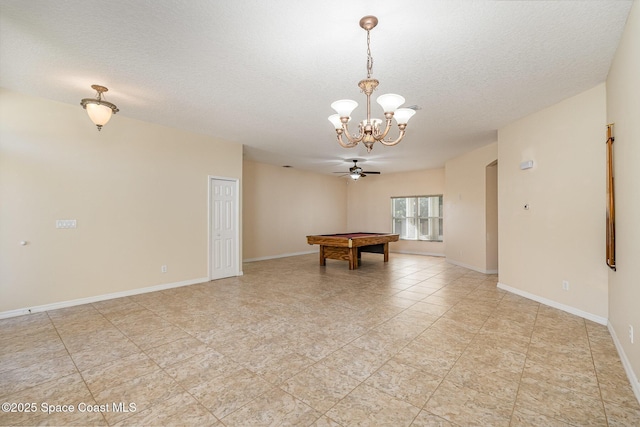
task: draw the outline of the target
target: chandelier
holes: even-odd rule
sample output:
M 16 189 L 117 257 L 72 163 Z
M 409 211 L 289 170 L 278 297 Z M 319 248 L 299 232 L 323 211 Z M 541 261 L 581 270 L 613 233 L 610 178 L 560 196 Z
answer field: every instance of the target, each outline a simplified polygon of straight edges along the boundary
M 103 125 L 105 125 L 110 119 L 112 115 L 117 113 L 120 110 L 113 104 L 104 100 L 103 99 L 103 93 L 109 91 L 106 87 L 98 85 L 91 85 L 92 88 L 97 91 L 96 98 L 86 98 L 81 100 L 82 107 L 87 110 L 87 112 L 90 118 L 100 131 Z
M 350 115 L 358 105 L 356 101 L 345 99 L 333 102 L 331 106 L 337 113 L 328 118 L 335 128 L 338 142 L 343 148 L 352 148 L 361 142 L 367 147 L 367 152 L 371 151 L 375 142 L 388 146 L 396 145 L 403 139 L 408 120 L 415 114 L 415 110 L 408 108 L 399 108 L 405 101 L 404 97 L 396 94 L 385 94 L 378 97 L 377 101 L 383 109 L 386 123 L 382 129 L 383 120 L 376 118 L 371 118 L 371 93 L 379 86 L 379 81 L 371 77 L 372 73 L 373 60 L 370 49 L 370 31 L 378 24 L 378 19 L 374 16 L 364 16 L 358 24 L 367 32 L 367 78 L 360 81 L 358 85 L 366 96 L 367 118 L 359 123 L 358 135 L 349 134 L 348 123 L 351 119 Z M 391 128 L 393 118 L 395 119 L 399 130 L 399 135 L 395 140 L 389 139 L 385 140 Z M 342 139 L 346 135 L 347 143 Z

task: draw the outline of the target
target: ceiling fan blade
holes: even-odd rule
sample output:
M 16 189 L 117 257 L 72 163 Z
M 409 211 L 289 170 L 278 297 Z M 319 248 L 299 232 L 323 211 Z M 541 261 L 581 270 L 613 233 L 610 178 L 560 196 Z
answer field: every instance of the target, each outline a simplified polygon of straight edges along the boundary
M 374 174 L 381 174 L 381 172 L 377 171 L 364 171 L 361 173 Z

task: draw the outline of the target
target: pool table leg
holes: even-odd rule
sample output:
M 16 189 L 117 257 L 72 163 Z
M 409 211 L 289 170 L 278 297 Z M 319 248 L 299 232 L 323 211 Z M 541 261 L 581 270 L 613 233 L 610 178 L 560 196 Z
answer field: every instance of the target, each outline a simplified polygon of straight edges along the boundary
M 389 258 L 389 245 L 388 243 L 384 243 L 384 262 L 388 262 Z
M 325 251 L 324 253 L 325 247 L 324 245 L 320 245 L 319 255 L 320 257 L 319 262 L 320 260 L 320 266 L 325 266 L 326 264 Z
M 353 270 L 358 268 L 358 248 L 356 247 L 351 247 L 353 248 L 349 248 L 349 270 Z

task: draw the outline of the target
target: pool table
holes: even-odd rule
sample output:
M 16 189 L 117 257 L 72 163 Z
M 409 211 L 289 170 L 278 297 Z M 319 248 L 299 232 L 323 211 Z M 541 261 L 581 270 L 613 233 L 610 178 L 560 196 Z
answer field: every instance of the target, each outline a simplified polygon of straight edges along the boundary
M 325 266 L 327 258 L 332 259 L 349 261 L 349 269 L 353 270 L 358 268 L 359 261 L 361 252 L 384 254 L 384 262 L 388 262 L 389 256 L 389 242 L 393 242 L 398 241 L 400 235 L 396 234 L 357 232 L 359 233 L 353 233 L 318 235 L 307 236 L 307 243 L 311 245 L 317 244 L 321 246 L 319 253 L 321 266 Z

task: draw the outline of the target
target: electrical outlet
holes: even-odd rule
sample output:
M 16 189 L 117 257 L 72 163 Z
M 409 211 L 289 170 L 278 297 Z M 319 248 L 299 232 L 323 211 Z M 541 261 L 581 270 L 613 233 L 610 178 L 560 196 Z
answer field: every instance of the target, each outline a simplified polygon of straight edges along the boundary
M 161 273 L 167 273 L 167 265 L 162 265 L 161 268 Z
M 565 291 L 569 291 L 569 282 L 567 280 L 563 280 L 562 283 L 562 289 Z
M 632 345 L 634 342 L 634 332 L 633 325 L 629 325 L 628 327 L 629 333 L 629 338 Z

